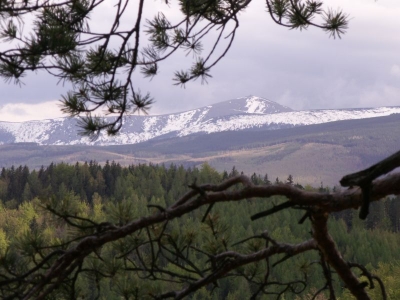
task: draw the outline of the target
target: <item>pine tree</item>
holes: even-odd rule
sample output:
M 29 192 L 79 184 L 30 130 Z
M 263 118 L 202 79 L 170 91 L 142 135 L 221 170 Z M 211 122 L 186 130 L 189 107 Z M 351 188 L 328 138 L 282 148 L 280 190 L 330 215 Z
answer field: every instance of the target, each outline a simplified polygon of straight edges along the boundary
M 286 182 L 287 184 L 292 185 L 293 185 L 294 181 L 293 180 L 293 176 L 290 174 L 287 179 Z
M 267 172 L 264 177 L 263 181 L 265 185 L 270 185 L 271 183 L 268 177 L 268 176 Z

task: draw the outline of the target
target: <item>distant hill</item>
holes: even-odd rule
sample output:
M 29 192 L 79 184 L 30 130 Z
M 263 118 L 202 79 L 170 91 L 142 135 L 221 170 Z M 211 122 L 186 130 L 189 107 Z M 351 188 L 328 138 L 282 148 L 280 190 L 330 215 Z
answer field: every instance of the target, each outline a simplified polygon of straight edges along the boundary
M 188 166 L 198 166 L 206 162 L 220 170 L 231 170 L 233 166 L 250 175 L 255 172 L 263 175 L 267 172 L 273 182 L 277 176 L 281 180 L 285 180 L 290 173 L 295 181 L 303 184 L 324 185 L 335 185 L 343 175 L 362 169 L 395 152 L 400 149 L 400 114 L 394 114 L 389 116 L 364 119 L 340 121 L 272 130 L 260 128 L 204 134 L 198 133 L 185 136 L 153 139 L 140 143 L 128 145 L 95 146 L 77 145 L 40 145 L 36 143 L 14 143 L 0 145 L 0 167 L 23 164 L 35 168 L 55 162 L 66 162 L 71 163 L 94 160 L 103 164 L 106 160 L 113 160 L 123 165 L 142 163 L 174 163 Z

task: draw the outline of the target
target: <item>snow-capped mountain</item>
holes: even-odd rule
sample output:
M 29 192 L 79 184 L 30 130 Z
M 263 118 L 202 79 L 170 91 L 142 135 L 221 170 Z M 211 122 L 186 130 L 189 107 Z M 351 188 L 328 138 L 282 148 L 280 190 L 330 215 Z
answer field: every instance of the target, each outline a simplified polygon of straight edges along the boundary
M 215 132 L 263 129 L 270 130 L 353 119 L 360 119 L 386 116 L 400 113 L 400 107 L 388 107 L 357 109 L 323 110 L 296 111 L 269 100 L 253 96 L 235 99 L 188 111 L 166 115 L 150 116 L 127 116 L 124 121 L 124 125 L 118 136 L 110 137 L 102 133 L 97 140 L 92 141 L 88 138 L 78 135 L 77 118 L 61 118 L 37 121 L 31 121 L 18 123 L 6 122 L 0 122 L 0 144 L 27 142 L 33 142 L 44 145 L 75 145 L 79 144 L 96 145 L 110 145 L 133 144 L 156 138 L 178 137 L 193 134 L 205 134 Z

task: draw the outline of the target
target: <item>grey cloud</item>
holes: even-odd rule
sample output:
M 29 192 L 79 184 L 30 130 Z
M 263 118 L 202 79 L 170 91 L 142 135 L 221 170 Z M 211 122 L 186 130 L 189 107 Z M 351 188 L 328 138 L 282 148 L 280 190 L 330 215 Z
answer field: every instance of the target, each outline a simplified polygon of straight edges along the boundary
M 212 77 L 205 86 L 198 82 L 189 83 L 185 89 L 173 85 L 172 78 L 174 71 L 189 68 L 192 56 L 185 57 L 183 53 L 176 54 L 160 65 L 160 74 L 151 81 L 141 78 L 139 74 L 135 74 L 135 81 L 143 93 L 149 91 L 156 101 L 151 113 L 167 113 L 185 110 L 251 94 L 261 96 L 296 109 L 356 107 L 391 105 L 400 105 L 399 73 L 400 59 L 400 41 L 398 33 L 400 26 L 400 2 L 392 0 L 384 0 L 368 3 L 364 0 L 345 1 L 328 0 L 328 7 L 341 7 L 353 17 L 347 34 L 341 40 L 329 38 L 327 34 L 318 29 L 311 29 L 301 32 L 288 30 L 274 24 L 265 10 L 264 3 L 253 1 L 250 8 L 241 15 L 242 19 L 233 47 L 223 60 L 212 70 Z M 30 74 L 26 79 L 26 86 L 21 88 L 1 83 L 0 104 L 19 101 L 29 103 L 58 99 L 67 88 L 58 85 L 55 79 L 43 74 Z M 174 16 L 174 9 L 166 12 Z M 154 7 L 149 16 L 155 11 Z
M 38 103 L 52 100 L 61 99 L 61 94 L 65 93 L 69 88 L 61 83 L 58 83 L 57 79 L 43 72 L 30 73 L 22 79 L 23 84 L 19 85 L 12 83 L 7 83 L 3 81 L 0 81 L 0 104 L 15 103 Z

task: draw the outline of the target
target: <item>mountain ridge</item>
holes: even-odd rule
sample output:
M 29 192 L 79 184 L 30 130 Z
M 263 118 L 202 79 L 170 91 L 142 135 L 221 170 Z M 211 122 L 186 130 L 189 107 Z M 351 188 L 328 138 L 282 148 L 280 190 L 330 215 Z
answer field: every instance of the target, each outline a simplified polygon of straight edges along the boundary
M 255 96 L 249 96 L 225 101 L 195 109 L 178 113 L 150 116 L 127 116 L 124 120 L 124 124 L 120 133 L 114 137 L 109 137 L 103 133 L 94 141 L 87 137 L 83 137 L 78 134 L 77 118 L 60 118 L 16 123 L 10 122 L 0 122 L 0 144 L 27 142 L 37 143 L 41 145 L 97 145 L 101 146 L 135 144 L 159 138 L 181 137 L 196 134 L 206 134 L 218 132 L 252 130 L 271 130 L 346 120 L 359 119 L 387 116 L 393 114 L 400 114 L 400 107 L 390 107 L 347 109 L 295 111 L 288 107 L 279 104 L 270 100 Z

